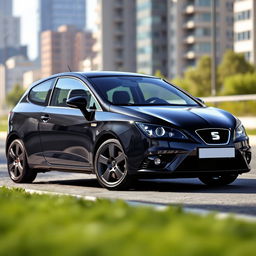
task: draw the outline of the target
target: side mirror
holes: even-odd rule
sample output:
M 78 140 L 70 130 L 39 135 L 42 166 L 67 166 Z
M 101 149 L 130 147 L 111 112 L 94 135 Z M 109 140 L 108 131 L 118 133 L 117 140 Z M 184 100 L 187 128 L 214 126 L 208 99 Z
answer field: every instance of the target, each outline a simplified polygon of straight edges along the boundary
M 205 104 L 204 100 L 200 98 L 196 97 L 198 98 L 196 98 L 200 103 Z
M 76 97 L 69 98 L 66 102 L 67 106 L 71 107 L 72 108 L 76 108 L 80 109 L 83 114 L 87 120 L 91 121 L 94 117 L 95 112 L 93 111 L 87 111 L 87 99 L 85 97 L 81 96 L 74 96 Z
M 81 110 L 82 109 L 86 109 L 87 105 L 87 101 L 85 97 L 81 96 L 74 96 L 76 97 L 69 98 L 66 102 L 67 106 L 71 107 L 72 108 L 77 108 Z

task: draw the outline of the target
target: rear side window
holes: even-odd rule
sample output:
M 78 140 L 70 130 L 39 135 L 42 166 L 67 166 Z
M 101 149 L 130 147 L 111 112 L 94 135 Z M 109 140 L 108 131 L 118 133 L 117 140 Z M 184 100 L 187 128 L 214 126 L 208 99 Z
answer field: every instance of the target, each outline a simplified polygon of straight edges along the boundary
M 52 79 L 51 79 L 37 85 L 32 88 L 29 93 L 29 100 L 34 103 L 40 105 L 47 105 L 48 94 L 50 90 L 54 80 Z

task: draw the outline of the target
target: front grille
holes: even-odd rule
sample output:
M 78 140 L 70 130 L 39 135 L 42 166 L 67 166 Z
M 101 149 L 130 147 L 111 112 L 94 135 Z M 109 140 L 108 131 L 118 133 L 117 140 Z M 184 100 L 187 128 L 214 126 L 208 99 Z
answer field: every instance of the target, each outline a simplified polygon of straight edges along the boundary
M 230 139 L 230 131 L 229 129 L 211 128 L 209 129 L 202 129 L 196 130 L 197 135 L 207 144 L 210 145 L 221 145 L 228 144 Z

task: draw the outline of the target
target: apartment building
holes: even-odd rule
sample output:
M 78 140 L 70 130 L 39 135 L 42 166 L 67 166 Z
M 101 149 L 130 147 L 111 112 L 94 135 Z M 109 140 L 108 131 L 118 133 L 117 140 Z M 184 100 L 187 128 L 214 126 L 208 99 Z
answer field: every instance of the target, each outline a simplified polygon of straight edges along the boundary
M 166 76 L 168 75 L 167 64 L 168 55 L 167 54 L 167 26 L 168 28 L 167 19 L 167 1 L 161 0 L 136 0 L 136 38 L 137 54 L 136 58 L 137 64 L 137 71 L 147 74 L 155 74 L 156 71 L 161 71 L 162 74 Z
M 48 30 L 41 33 L 41 73 L 42 77 L 46 77 L 56 73 L 67 72 L 69 68 L 73 71 L 79 71 L 79 66 L 81 61 L 92 56 L 92 44 L 93 44 L 91 32 L 80 31 L 74 26 L 63 25 L 59 27 L 57 31 Z
M 20 18 L 18 17 L 14 17 L 12 14 L 12 0 L 0 0 L 0 55 L 0 63 L 4 64 L 7 59 L 13 56 L 20 55 L 27 56 L 27 49 L 25 46 L 21 46 L 20 37 Z
M 94 36 L 96 43 L 94 44 L 93 51 L 95 52 L 95 56 L 92 62 L 93 67 L 98 70 L 109 70 L 132 71 L 130 72 L 136 71 L 136 23 L 135 0 L 97 0 L 96 15 L 96 29 Z
M 39 31 L 41 32 L 47 30 L 51 30 L 56 31 L 60 26 L 65 25 L 71 25 L 75 27 L 80 30 L 84 30 L 86 26 L 86 0 L 40 0 L 39 4 L 40 22 L 40 26 Z
M 211 34 L 212 36 L 211 21 L 212 18 L 211 11 L 212 0 L 169 0 L 168 3 L 168 76 L 171 77 L 181 76 L 188 67 L 195 66 L 199 58 L 204 55 L 210 55 L 212 49 Z M 227 49 L 233 49 L 233 4 L 234 0 L 216 0 L 216 33 L 217 41 L 216 45 L 217 53 L 217 62 L 219 62 Z
M 246 59 L 251 63 L 256 64 L 256 2 L 253 0 L 236 0 L 234 3 L 234 51 L 238 53 L 243 53 Z

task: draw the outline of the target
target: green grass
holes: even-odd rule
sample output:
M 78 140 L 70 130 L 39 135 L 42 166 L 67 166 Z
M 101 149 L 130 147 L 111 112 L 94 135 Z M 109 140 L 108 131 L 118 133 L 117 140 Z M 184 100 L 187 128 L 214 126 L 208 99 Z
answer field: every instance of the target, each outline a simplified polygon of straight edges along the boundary
M 10 190 L 6 188 L 0 188 L 0 255 L 9 256 L 59 255 L 63 256 L 70 255 L 74 256 L 95 255 L 149 256 L 174 255 L 185 256 L 190 255 L 215 256 L 228 255 L 233 256 L 244 255 L 248 256 L 255 255 L 256 245 L 256 223 L 248 223 L 232 219 L 218 220 L 213 214 L 206 217 L 185 213 L 179 208 L 169 208 L 164 211 L 157 211 L 150 208 L 132 207 L 121 201 L 112 202 L 107 200 L 100 200 L 92 202 L 65 196 L 56 196 L 28 194 L 21 190 Z
M 6 116 L 1 116 L 0 119 L 0 132 L 4 132 L 2 131 L 6 132 L 8 128 L 8 117 Z
M 256 135 L 256 129 L 246 129 L 246 131 L 249 136 L 252 135 Z

